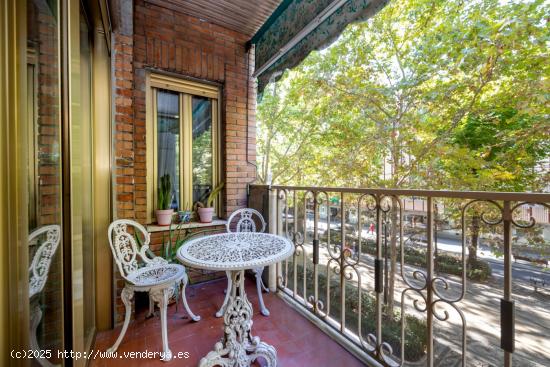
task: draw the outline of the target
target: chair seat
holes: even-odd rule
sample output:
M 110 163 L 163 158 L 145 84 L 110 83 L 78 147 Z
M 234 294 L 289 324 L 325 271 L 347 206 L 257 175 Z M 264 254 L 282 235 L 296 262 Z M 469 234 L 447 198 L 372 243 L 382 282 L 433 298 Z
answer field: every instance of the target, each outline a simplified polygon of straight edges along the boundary
M 174 264 L 163 264 L 161 265 L 155 265 L 141 268 L 131 273 L 127 276 L 127 280 L 135 286 L 140 287 L 146 287 L 157 286 L 165 284 L 173 283 L 182 278 L 185 273 L 185 269 L 182 265 Z
M 106 352 L 111 353 L 116 352 L 127 331 L 132 311 L 132 302 L 135 292 L 147 292 L 149 297 L 149 315 L 153 314 L 155 303 L 160 311 L 161 336 L 162 340 L 162 360 L 169 361 L 173 357 L 168 344 L 167 317 L 167 309 L 169 298 L 174 297 L 181 297 L 184 307 L 193 321 L 199 321 L 200 317 L 193 314 L 187 303 L 185 292 L 188 280 L 184 266 L 177 264 L 170 264 L 167 260 L 153 254 L 149 248 L 151 234 L 140 223 L 126 219 L 119 219 L 111 223 L 108 229 L 109 244 L 116 264 L 121 275 L 125 280 L 125 285 L 120 296 L 125 308 L 124 324 L 116 341 Z M 140 268 L 140 258 L 146 266 Z

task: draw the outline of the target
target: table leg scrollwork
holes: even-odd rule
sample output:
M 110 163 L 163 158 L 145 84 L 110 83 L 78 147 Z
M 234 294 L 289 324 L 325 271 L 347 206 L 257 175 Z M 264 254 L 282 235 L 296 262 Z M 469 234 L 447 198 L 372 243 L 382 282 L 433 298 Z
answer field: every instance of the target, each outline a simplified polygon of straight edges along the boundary
M 224 314 L 224 336 L 221 341 L 215 344 L 214 349 L 201 359 L 199 366 L 204 367 L 222 366 L 223 367 L 247 367 L 258 358 L 263 358 L 269 367 L 277 367 L 276 349 L 272 346 L 260 341 L 259 337 L 253 337 L 251 333 L 253 309 L 251 304 L 247 299 L 244 287 L 244 271 L 233 271 L 231 274 L 232 286 L 231 293 Z

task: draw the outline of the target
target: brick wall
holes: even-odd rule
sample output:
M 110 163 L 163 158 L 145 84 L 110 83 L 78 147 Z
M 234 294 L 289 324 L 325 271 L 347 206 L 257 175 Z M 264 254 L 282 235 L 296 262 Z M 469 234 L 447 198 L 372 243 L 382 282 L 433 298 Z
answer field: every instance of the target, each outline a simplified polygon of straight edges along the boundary
M 247 204 L 246 194 L 247 184 L 255 179 L 255 165 L 248 162 L 255 162 L 255 91 L 253 82 L 247 83 L 249 66 L 253 65 L 253 56 L 246 52 L 247 36 L 194 17 L 150 4 L 142 0 L 130 1 L 123 0 L 115 21 L 116 27 L 113 34 L 113 71 L 114 125 L 115 130 L 114 147 L 114 174 L 116 206 L 116 217 L 134 219 L 144 224 L 147 219 L 147 175 L 150 169 L 146 165 L 146 90 L 145 81 L 147 69 L 156 69 L 180 75 L 220 83 L 223 87 L 221 122 L 223 180 L 226 184 L 223 194 L 225 215 Z M 116 321 L 120 322 L 123 309 L 117 296 Z M 123 283 L 118 278 L 115 285 L 119 296 Z M 134 17 L 129 17 L 128 12 L 132 12 Z M 248 156 L 247 151 L 247 129 L 248 133 Z M 250 108 L 247 112 L 247 101 Z M 153 243 L 157 241 L 155 234 Z
M 194 284 L 211 280 L 223 277 L 226 277 L 225 272 L 217 272 L 191 268 L 187 268 L 186 270 L 189 277 L 189 284 Z M 162 251 L 163 243 L 166 243 L 168 238 L 169 232 L 165 231 L 163 232 L 155 232 L 151 234 L 150 249 L 154 252 L 158 254 Z M 218 225 L 206 228 L 193 228 L 186 233 L 189 235 L 207 230 L 209 234 L 222 233 L 226 231 L 225 225 Z M 175 233 L 173 237 L 177 237 Z M 182 234 L 183 237 L 186 234 Z M 199 237 L 199 234 L 195 235 Z
M 134 118 L 133 97 L 134 80 L 133 65 L 133 36 L 113 33 L 114 53 L 114 71 L 113 75 L 114 117 L 115 130 L 114 139 L 114 152 L 115 160 L 114 164 L 116 209 L 118 218 L 135 219 L 139 217 L 135 212 L 134 201 L 134 192 L 138 183 L 134 174 L 136 150 L 134 147 L 137 143 L 134 138 L 134 133 L 136 129 Z

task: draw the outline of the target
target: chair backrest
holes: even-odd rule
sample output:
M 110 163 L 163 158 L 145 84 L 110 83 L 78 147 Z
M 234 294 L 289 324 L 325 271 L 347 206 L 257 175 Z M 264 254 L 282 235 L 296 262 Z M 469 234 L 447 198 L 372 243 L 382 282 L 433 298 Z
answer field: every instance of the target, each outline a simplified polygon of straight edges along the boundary
M 109 241 L 113 256 L 121 275 L 126 279 L 128 275 L 137 270 L 139 266 L 138 256 L 145 260 L 145 253 L 149 247 L 150 235 L 142 225 L 132 220 L 121 219 L 111 223 L 108 229 L 108 233 Z M 140 249 L 138 246 L 135 235 L 143 235 L 144 241 Z M 134 228 L 133 234 L 128 231 L 128 225 Z
M 264 232 L 266 228 L 266 223 L 261 213 L 254 209 L 250 208 L 244 208 L 234 211 L 230 216 L 226 224 L 227 232 L 232 232 L 232 228 L 234 232 Z M 235 225 L 231 224 L 236 220 L 237 221 Z M 258 222 L 253 219 L 257 218 Z
M 28 238 L 29 244 L 36 240 L 41 235 L 46 234 L 45 240 L 36 251 L 29 268 L 29 298 L 41 292 L 43 289 L 47 280 L 51 262 L 60 242 L 61 228 L 59 225 L 47 225 L 36 230 L 31 233 Z

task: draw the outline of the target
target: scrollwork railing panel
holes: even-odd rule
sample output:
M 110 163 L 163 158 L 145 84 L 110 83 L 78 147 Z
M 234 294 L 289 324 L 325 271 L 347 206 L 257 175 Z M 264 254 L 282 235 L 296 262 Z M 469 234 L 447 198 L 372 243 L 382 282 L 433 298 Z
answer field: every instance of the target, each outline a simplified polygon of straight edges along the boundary
M 525 231 L 538 230 L 541 219 L 549 226 L 550 194 L 442 192 L 417 190 L 347 189 L 308 187 L 274 186 L 280 211 L 280 233 L 293 239 L 296 251 L 292 259 L 279 268 L 278 288 L 296 299 L 306 310 L 331 327 L 339 337 L 354 341 L 363 352 L 386 366 L 406 365 L 410 362 L 432 366 L 452 364 L 466 366 L 478 361 L 488 364 L 510 366 L 515 357 L 513 323 L 505 322 L 501 332 L 500 312 L 509 312 L 526 300 L 512 293 L 513 249 Z M 498 263 L 502 273 L 502 283 L 473 280 L 477 257 L 493 253 L 490 264 Z M 480 310 L 486 310 L 487 304 L 475 301 L 479 290 L 487 289 L 482 297 L 502 306 L 487 310 L 491 315 L 483 322 L 492 329 L 481 335 L 478 328 Z M 486 351 L 501 347 L 499 353 L 480 352 L 480 345 L 487 346 Z M 447 233 L 458 233 L 456 239 L 437 238 Z M 532 360 L 540 360 L 539 356 L 531 355 Z

